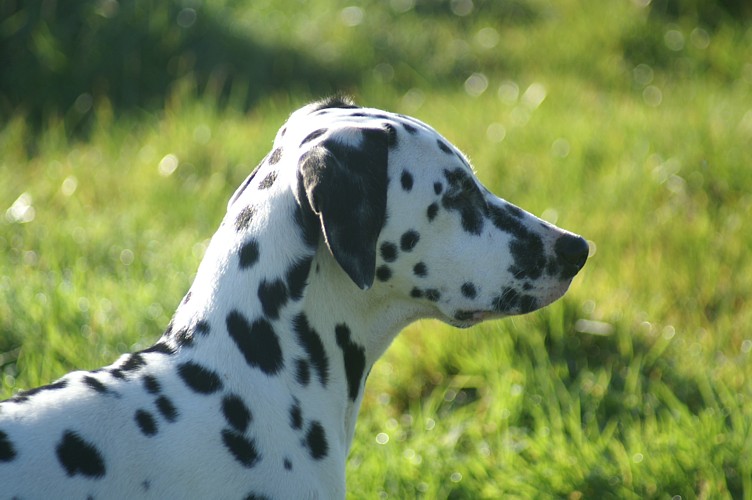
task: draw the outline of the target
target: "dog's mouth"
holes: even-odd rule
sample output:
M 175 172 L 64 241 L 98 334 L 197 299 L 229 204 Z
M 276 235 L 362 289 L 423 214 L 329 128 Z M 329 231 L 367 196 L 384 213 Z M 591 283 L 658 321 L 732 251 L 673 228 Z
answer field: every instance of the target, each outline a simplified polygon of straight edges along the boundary
M 488 320 L 498 319 L 513 315 L 525 314 L 541 308 L 552 302 L 561 296 L 566 289 L 564 286 L 563 290 L 558 290 L 545 299 L 528 295 L 521 294 L 510 288 L 505 289 L 502 294 L 494 299 L 492 303 L 492 307 L 488 309 L 461 309 L 457 310 L 448 318 L 447 322 L 456 327 L 461 328 L 467 328 Z
M 462 328 L 472 326 L 486 320 L 501 318 L 505 316 L 517 314 L 522 314 L 533 311 L 541 307 L 540 301 L 535 296 L 522 294 L 511 288 L 505 288 L 501 294 L 493 300 L 491 309 L 457 310 L 453 315 L 451 324 Z
M 491 319 L 497 319 L 502 317 L 505 315 L 495 311 L 481 310 L 458 310 L 454 315 L 449 322 L 451 325 L 460 328 L 468 328 L 484 321 Z

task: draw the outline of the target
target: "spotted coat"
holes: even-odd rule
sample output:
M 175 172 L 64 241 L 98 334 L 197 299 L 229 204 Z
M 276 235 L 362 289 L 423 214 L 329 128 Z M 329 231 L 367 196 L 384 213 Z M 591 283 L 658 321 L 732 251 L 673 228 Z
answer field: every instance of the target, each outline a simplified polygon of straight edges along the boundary
M 151 348 L 124 356 L 108 367 L 89 372 L 73 372 L 49 385 L 23 392 L 0 404 L 0 498 L 343 498 L 345 491 L 345 465 L 368 372 L 402 327 L 419 318 L 436 318 L 459 327 L 543 307 L 561 296 L 587 259 L 587 245 L 581 238 L 555 227 L 492 195 L 478 183 L 466 158 L 435 130 L 413 118 L 358 106 L 335 97 L 297 110 L 278 132 L 272 150 L 231 197 L 223 222 L 211 241 L 194 281 L 162 337 Z

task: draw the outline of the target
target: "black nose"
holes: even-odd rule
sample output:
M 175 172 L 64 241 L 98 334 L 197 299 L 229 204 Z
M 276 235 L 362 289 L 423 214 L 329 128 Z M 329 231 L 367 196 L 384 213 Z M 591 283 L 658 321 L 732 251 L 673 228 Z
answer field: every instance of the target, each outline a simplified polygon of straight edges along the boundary
M 568 267 L 574 268 L 572 275 L 576 274 L 584 265 L 588 257 L 589 251 L 589 247 L 587 241 L 581 237 L 569 234 L 565 234 L 558 239 L 554 246 L 555 252 L 561 263 Z

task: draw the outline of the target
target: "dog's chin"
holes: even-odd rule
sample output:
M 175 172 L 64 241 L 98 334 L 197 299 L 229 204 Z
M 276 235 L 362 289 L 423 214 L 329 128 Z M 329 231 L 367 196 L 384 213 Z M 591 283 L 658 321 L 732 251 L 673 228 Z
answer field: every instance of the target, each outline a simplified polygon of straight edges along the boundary
M 469 328 L 485 321 L 502 318 L 510 315 L 496 311 L 489 311 L 477 310 L 473 311 L 469 310 L 459 310 L 451 317 L 442 318 L 445 322 L 457 328 Z
M 472 327 L 481 323 L 492 320 L 496 320 L 512 316 L 521 315 L 536 311 L 545 306 L 543 305 L 527 310 L 497 311 L 467 311 L 463 310 L 457 311 L 453 317 L 449 317 L 441 318 L 443 321 L 455 327 L 463 329 Z
M 538 309 L 545 307 L 555 302 L 564 296 L 567 291 L 571 285 L 572 279 L 570 279 L 562 282 L 555 286 L 550 288 L 547 293 L 538 299 Z

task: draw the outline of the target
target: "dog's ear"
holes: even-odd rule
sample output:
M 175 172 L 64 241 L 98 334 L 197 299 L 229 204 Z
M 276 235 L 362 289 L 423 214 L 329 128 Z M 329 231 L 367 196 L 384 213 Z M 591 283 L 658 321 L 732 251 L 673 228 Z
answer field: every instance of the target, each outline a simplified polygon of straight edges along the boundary
M 356 285 L 365 290 L 373 284 L 375 271 L 377 239 L 385 221 L 386 209 L 388 134 L 386 130 L 349 128 L 338 131 L 302 155 L 299 164 L 296 198 L 303 209 L 308 209 L 316 215 L 327 246 L 335 259 Z

